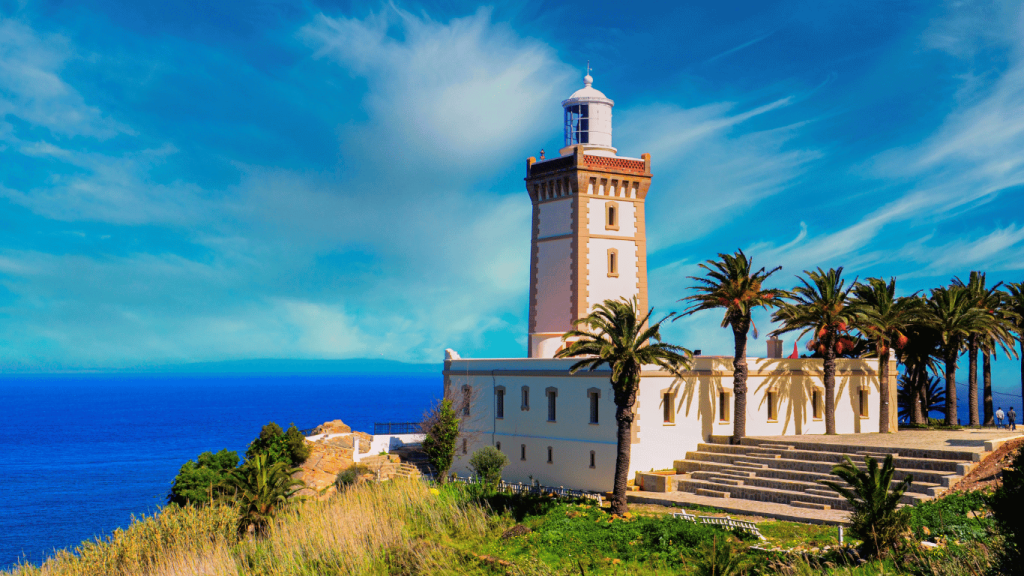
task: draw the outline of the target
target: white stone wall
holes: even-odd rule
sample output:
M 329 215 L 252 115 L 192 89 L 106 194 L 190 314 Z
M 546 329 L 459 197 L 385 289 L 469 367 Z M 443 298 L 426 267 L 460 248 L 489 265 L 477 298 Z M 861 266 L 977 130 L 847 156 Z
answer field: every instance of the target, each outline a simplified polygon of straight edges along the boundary
M 539 204 L 539 224 L 538 239 L 568 234 L 572 233 L 572 212 L 573 198 L 565 198 L 565 199 L 547 202 Z
M 613 198 L 587 198 L 588 218 L 588 234 L 595 235 L 620 236 L 632 239 L 636 233 L 636 216 L 634 203 L 627 200 L 620 200 Z M 606 229 L 607 218 L 606 206 L 609 201 L 615 202 L 618 214 L 617 218 L 619 222 L 619 230 Z
M 538 243 L 537 303 L 535 332 L 566 332 L 571 328 L 572 314 L 571 273 L 571 238 L 566 238 Z
M 469 431 L 466 455 L 462 455 L 460 446 L 453 470 L 461 475 L 469 474 L 468 458 L 478 447 L 499 443 L 511 462 L 503 477 L 510 482 L 529 482 L 531 477 L 545 485 L 604 491 L 611 489 L 616 443 L 613 399 L 607 370 L 568 375 L 572 360 L 535 358 L 494 360 L 454 360 L 448 377 L 457 391 L 465 385 L 475 388 L 475 402 L 463 426 Z M 712 435 L 727 436 L 732 434 L 732 399 L 729 395 L 729 421 L 718 421 L 719 391 L 732 389 L 731 358 L 698 358 L 696 368 L 681 380 L 649 367 L 640 383 L 634 443 L 631 448 L 631 478 L 636 471 L 670 468 Z M 809 402 L 813 385 L 821 386 L 821 361 L 810 359 L 789 360 L 749 358 L 747 429 L 749 436 L 761 436 L 824 433 L 824 421 L 813 419 Z M 836 413 L 837 433 L 877 432 L 879 398 L 876 360 L 838 360 Z M 778 422 L 769 422 L 764 400 L 769 387 L 779 388 Z M 601 390 L 599 424 L 590 425 L 588 389 Z M 868 418 L 858 416 L 857 391 L 862 384 L 870 388 Z M 549 423 L 545 390 L 550 387 L 558 388 L 556 421 Z M 664 390 L 674 391 L 674 423 L 665 423 L 662 399 Z M 505 390 L 505 418 L 495 419 L 495 390 L 502 385 Z M 521 409 L 521 387 L 530 387 L 530 410 Z M 589 451 L 595 451 L 596 467 L 589 468 Z M 547 463 L 547 446 L 553 447 L 554 462 Z M 527 445 L 527 460 L 520 459 L 520 446 Z
M 609 299 L 631 298 L 638 295 L 638 275 L 637 244 L 631 239 L 616 240 L 600 238 L 590 238 L 588 242 L 589 254 L 587 270 L 588 278 L 588 294 L 587 301 L 588 309 L 592 309 L 597 304 Z M 609 277 L 607 254 L 610 247 L 618 250 L 618 277 Z

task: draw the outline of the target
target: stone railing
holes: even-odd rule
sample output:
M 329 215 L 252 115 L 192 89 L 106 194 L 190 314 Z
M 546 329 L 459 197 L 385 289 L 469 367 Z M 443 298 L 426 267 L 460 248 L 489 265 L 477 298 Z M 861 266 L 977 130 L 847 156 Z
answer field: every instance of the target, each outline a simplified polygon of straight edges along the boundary
M 766 540 L 755 523 L 747 521 L 733 519 L 728 516 L 722 517 L 702 516 L 698 517 L 692 514 L 684 512 L 672 513 L 673 517 L 692 522 L 703 524 L 720 526 L 747 532 L 755 536 L 760 540 Z

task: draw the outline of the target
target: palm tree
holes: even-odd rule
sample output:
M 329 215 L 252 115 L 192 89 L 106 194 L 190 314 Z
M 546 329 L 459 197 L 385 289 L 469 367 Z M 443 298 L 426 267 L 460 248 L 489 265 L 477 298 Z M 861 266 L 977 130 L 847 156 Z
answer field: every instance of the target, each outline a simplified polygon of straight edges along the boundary
M 980 424 L 978 401 L 978 355 L 980 348 L 986 347 L 985 358 L 986 364 L 992 352 L 991 348 L 1005 330 L 1001 324 L 993 327 L 994 333 L 974 332 L 968 338 L 968 347 L 969 365 L 968 384 L 969 422 L 972 427 Z M 986 274 L 981 272 L 972 271 L 966 284 L 958 278 L 954 278 L 953 284 L 967 289 L 974 300 L 976 308 L 991 314 L 999 307 L 1001 300 L 999 289 L 1001 282 L 990 288 L 986 288 Z M 991 384 L 990 377 L 986 383 L 984 408 L 986 424 L 991 424 L 992 414 L 992 403 Z
M 1022 396 L 1024 396 L 1024 282 L 1012 283 L 1006 285 L 1007 291 L 1002 308 L 1012 326 L 1021 349 L 1021 384 Z
M 945 366 L 946 388 L 946 425 L 955 425 L 959 423 L 957 415 L 956 374 L 958 357 L 964 351 L 972 334 L 985 332 L 992 329 L 995 322 L 994 316 L 978 308 L 975 297 L 967 287 L 954 285 L 932 289 L 931 296 L 926 302 L 927 320 L 938 333 L 942 341 L 941 348 Z
M 647 326 L 654 309 L 649 310 L 643 317 L 639 316 L 636 298 L 629 300 L 607 300 L 597 305 L 589 315 L 574 322 L 574 329 L 563 335 L 563 339 L 572 343 L 557 354 L 559 358 L 584 357 L 570 367 L 570 374 L 587 367 L 592 371 L 605 364 L 612 370 L 610 378 L 616 410 L 617 434 L 617 454 L 615 466 L 611 513 L 620 515 L 626 513 L 626 491 L 630 458 L 632 425 L 634 418 L 633 410 L 640 381 L 640 374 L 642 365 L 658 365 L 679 377 L 692 365 L 692 353 L 685 348 L 661 342 L 660 326 L 673 314 Z
M 857 328 L 870 340 L 879 359 L 879 382 L 880 392 L 879 433 L 896 432 L 890 429 L 890 413 L 889 398 L 891 386 L 889 376 L 889 365 L 890 349 L 901 349 L 908 343 L 909 339 L 905 332 L 915 321 L 920 311 L 919 299 L 913 298 L 899 298 L 895 296 L 896 280 L 892 277 L 888 283 L 879 278 L 871 278 L 865 283 L 856 284 L 853 291 L 854 299 L 853 306 L 857 312 Z
M 853 286 L 844 289 L 845 281 L 841 278 L 842 267 L 825 271 L 819 267 L 816 271 L 805 271 L 806 278 L 799 277 L 801 284 L 785 296 L 786 300 L 772 316 L 772 320 L 782 322 L 782 326 L 771 333 L 775 335 L 800 330 L 800 337 L 812 331 L 814 335 L 807 348 L 819 350 L 823 358 L 823 375 L 825 390 L 825 414 L 826 434 L 835 435 L 835 358 L 845 347 L 854 345 L 848 336 L 849 327 L 856 321 L 856 311 L 849 306 L 849 296 Z
M 877 459 L 865 455 L 865 470 L 860 470 L 847 454 L 831 472 L 843 480 L 844 484 L 832 481 L 819 481 L 847 499 L 852 509 L 850 521 L 855 534 L 863 539 L 867 554 L 872 557 L 882 555 L 901 540 L 910 523 L 910 509 L 899 509 L 900 499 L 912 483 L 913 477 L 908 474 L 903 480 L 892 486 L 895 469 L 893 454 L 889 454 L 880 470 Z
M 281 461 L 270 464 L 267 454 L 260 454 L 248 461 L 235 471 L 224 483 L 226 488 L 234 491 L 235 498 L 240 502 L 240 515 L 237 526 L 239 535 L 243 535 L 252 530 L 259 536 L 266 533 L 273 515 L 297 491 L 296 487 L 303 485 L 302 481 L 291 477 L 300 469 L 289 468 L 286 462 Z
M 939 377 L 925 377 L 927 384 L 924 388 L 924 401 L 920 403 L 919 385 L 909 373 L 901 377 L 898 392 L 899 417 L 905 421 L 919 424 L 925 422 L 931 412 L 945 413 L 945 397 L 944 384 Z M 919 418 L 917 423 L 913 420 L 914 412 L 919 409 L 923 410 L 923 418 Z
M 753 326 L 755 339 L 758 332 L 750 314 L 754 308 L 760 307 L 766 309 L 776 306 L 779 298 L 784 295 L 782 290 L 762 288 L 764 281 L 781 267 L 766 271 L 763 267 L 754 271 L 751 258 L 747 257 L 741 249 L 732 255 L 719 253 L 720 261 L 710 260 L 698 265 L 706 271 L 706 277 L 688 277 L 699 284 L 691 288 L 698 293 L 682 299 L 692 303 L 683 313 L 688 316 L 698 311 L 719 308 L 726 309 L 720 326 L 732 328 L 734 337 L 734 420 L 733 442 L 738 443 L 746 434 L 746 419 L 748 366 L 746 361 L 747 334 Z
M 918 321 L 907 328 L 908 343 L 901 349 L 896 349 L 897 359 L 904 368 L 913 401 L 911 405 L 910 422 L 914 424 L 923 424 L 927 423 L 929 405 L 927 396 L 930 374 L 940 373 L 941 347 L 941 340 L 936 330 L 924 322 L 928 319 L 923 315 Z M 915 295 L 919 307 L 924 307 L 924 298 Z

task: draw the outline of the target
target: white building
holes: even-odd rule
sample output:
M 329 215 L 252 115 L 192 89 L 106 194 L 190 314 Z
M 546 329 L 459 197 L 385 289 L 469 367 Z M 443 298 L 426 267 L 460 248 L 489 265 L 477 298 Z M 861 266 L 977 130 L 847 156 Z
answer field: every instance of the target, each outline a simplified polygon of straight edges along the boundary
M 563 102 L 565 145 L 555 159 L 528 159 L 526 183 L 533 205 L 528 357 L 516 359 L 463 359 L 451 350 L 446 355 L 444 371 L 446 389 L 471 397 L 453 472 L 467 475 L 469 456 L 482 445 L 494 445 L 507 454 L 511 463 L 503 474 L 506 480 L 602 491 L 611 490 L 616 450 L 616 425 L 608 370 L 568 374 L 574 359 L 554 359 L 570 326 L 606 299 L 636 298 L 644 311 L 648 306 L 644 204 L 651 182 L 651 156 L 620 157 L 612 146 L 612 101 L 592 87 L 593 78 L 585 76 L 585 87 Z M 696 357 L 694 368 L 680 379 L 654 366 L 643 369 L 636 407 L 630 472 L 669 468 L 702 441 L 732 434 L 732 357 Z M 822 360 L 778 358 L 781 345 L 774 344 L 773 359 L 749 358 L 747 433 L 752 436 L 824 433 Z M 836 425 L 839 434 L 878 431 L 878 361 L 837 360 Z

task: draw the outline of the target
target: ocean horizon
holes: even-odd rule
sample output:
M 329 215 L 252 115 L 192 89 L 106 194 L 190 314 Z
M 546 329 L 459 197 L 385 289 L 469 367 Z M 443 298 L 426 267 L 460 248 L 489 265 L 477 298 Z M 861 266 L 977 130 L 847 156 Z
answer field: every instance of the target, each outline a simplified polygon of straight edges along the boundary
M 235 450 L 242 456 L 248 444 L 268 421 L 308 428 L 339 418 L 354 429 L 372 433 L 374 422 L 418 421 L 442 391 L 443 378 L 439 369 L 434 373 L 348 374 L 301 373 L 297 374 L 103 373 L 19 374 L 0 376 L 0 404 L 4 418 L 0 430 L 0 527 L 0 569 L 8 569 L 20 562 L 38 564 L 59 549 L 72 549 L 87 539 L 102 538 L 130 524 L 132 517 L 156 512 L 163 504 L 180 465 L 204 451 Z

